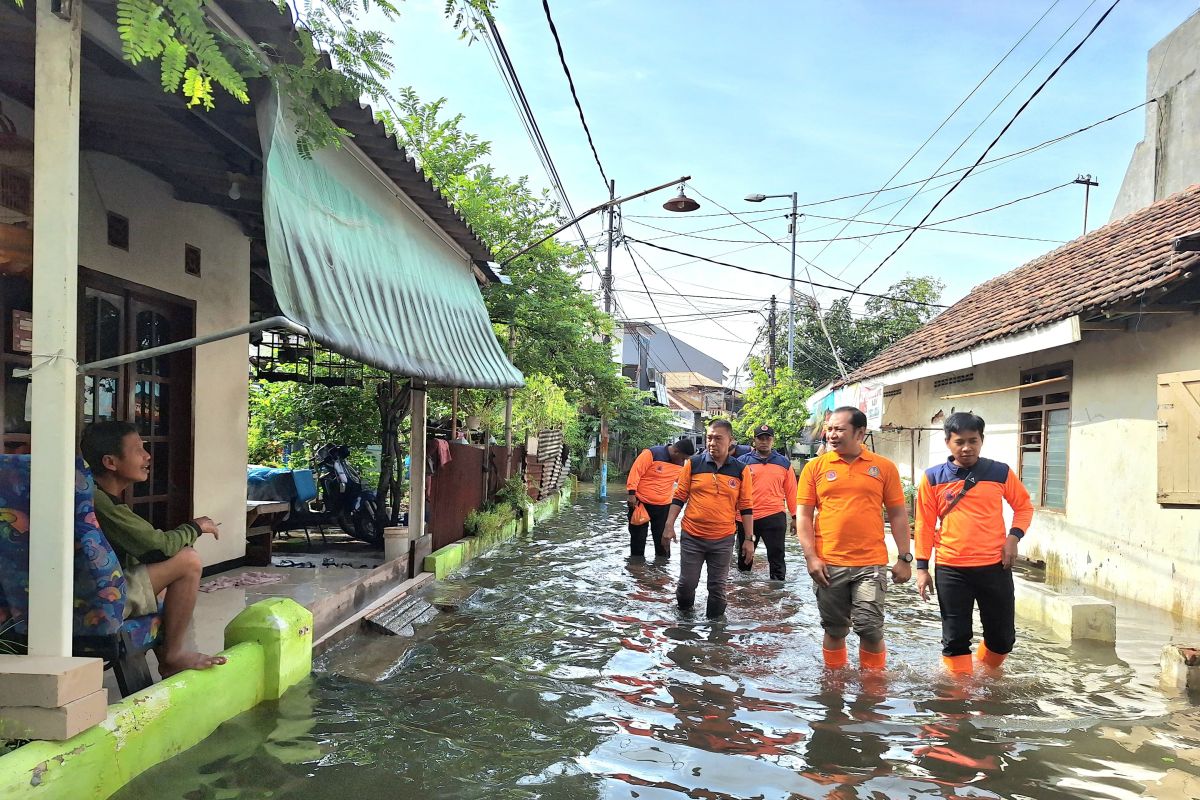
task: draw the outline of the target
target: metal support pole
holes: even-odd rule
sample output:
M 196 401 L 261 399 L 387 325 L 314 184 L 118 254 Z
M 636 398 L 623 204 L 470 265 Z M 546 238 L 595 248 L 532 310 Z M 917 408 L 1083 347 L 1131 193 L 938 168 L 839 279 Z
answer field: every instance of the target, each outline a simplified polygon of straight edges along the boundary
M 777 305 L 776 296 L 772 295 L 770 299 L 770 303 L 768 325 L 768 335 L 769 339 L 768 352 L 768 372 L 772 385 L 775 385 L 776 375 L 776 327 L 777 323 L 776 314 L 776 309 Z
M 612 266 L 615 218 L 615 180 L 610 180 L 610 197 L 608 209 L 607 243 L 606 266 L 603 280 L 604 310 L 607 315 L 612 313 Z M 599 456 L 600 462 L 598 496 L 601 500 L 607 499 L 608 462 L 609 446 L 609 426 L 607 415 L 602 414 L 600 421 L 599 444 Z M 610 337 L 605 336 L 604 340 L 607 345 L 610 341 Z
M 30 655 L 70 657 L 72 651 L 73 559 L 76 415 L 78 387 L 76 374 L 78 301 L 79 155 L 81 28 L 80 4 L 61 7 L 52 0 L 37 0 L 35 28 L 34 188 L 34 226 L 32 400 L 31 528 L 29 609 L 28 648 Z
M 795 291 L 796 249 L 798 192 L 792 192 L 792 209 L 790 222 L 791 244 L 791 264 L 789 284 L 789 304 L 788 309 L 789 313 L 788 334 L 788 366 L 790 371 L 795 372 Z
M 411 404 L 410 479 L 409 528 L 410 538 L 416 540 L 425 533 L 426 483 L 427 387 L 425 381 L 413 377 L 411 385 Z
M 511 475 L 511 468 L 513 441 L 513 411 L 514 389 L 510 386 L 506 391 L 505 420 L 505 464 L 503 470 L 503 477 L 506 482 Z M 507 355 L 511 363 L 515 342 L 515 320 L 510 320 L 509 329 Z
M 451 432 L 451 440 L 456 441 L 459 435 L 458 430 L 459 399 L 460 389 L 456 387 L 452 393 L 452 409 Z
M 1085 198 L 1083 218 L 1083 234 L 1086 235 L 1088 227 L 1088 214 L 1090 198 L 1090 188 L 1094 186 L 1099 186 L 1098 180 L 1091 175 L 1081 175 L 1076 178 L 1074 182 L 1085 186 Z

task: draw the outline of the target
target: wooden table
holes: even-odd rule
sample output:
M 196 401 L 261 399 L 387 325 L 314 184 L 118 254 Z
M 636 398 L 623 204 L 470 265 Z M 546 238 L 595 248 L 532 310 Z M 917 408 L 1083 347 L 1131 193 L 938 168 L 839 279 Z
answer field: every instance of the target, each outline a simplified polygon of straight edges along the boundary
M 264 501 L 246 500 L 246 535 L 247 539 L 246 564 L 254 566 L 270 566 L 272 544 L 274 537 L 271 524 L 290 511 L 290 502 L 269 500 Z

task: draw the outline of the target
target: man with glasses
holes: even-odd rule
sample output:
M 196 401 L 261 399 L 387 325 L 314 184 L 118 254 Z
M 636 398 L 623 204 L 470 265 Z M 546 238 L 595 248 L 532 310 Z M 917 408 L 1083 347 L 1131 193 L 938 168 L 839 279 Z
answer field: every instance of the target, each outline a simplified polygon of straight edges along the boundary
M 733 458 L 734 435 L 731 423 L 719 418 L 710 423 L 707 436 L 707 451 L 689 458 L 680 473 L 663 540 L 669 542 L 675 539 L 675 522 L 683 510 L 680 576 L 676 592 L 678 605 L 683 610 L 692 609 L 702 567 L 707 569 L 708 596 L 706 609 L 708 617 L 720 617 L 726 610 L 726 586 L 734 543 L 735 521 L 740 516 L 747 537 L 752 539 L 754 534 L 752 476 L 746 465 Z M 743 548 L 743 558 L 753 561 L 753 543 L 747 540 Z

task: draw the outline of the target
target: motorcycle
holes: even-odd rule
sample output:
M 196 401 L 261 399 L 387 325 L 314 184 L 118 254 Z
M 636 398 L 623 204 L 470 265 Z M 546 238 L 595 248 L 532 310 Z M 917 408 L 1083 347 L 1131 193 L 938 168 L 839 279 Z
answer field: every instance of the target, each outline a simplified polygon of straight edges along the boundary
M 316 498 L 309 504 L 297 486 L 297 494 L 290 498 L 292 509 L 286 518 L 272 526 L 276 532 L 313 527 L 338 526 L 348 535 L 378 547 L 383 545 L 383 532 L 377 521 L 377 501 L 375 492 L 364 487 L 361 475 L 348 461 L 350 449 L 343 445 L 328 443 L 317 448 L 312 460 L 312 476 L 316 484 Z M 298 471 L 294 476 L 298 478 L 303 471 Z

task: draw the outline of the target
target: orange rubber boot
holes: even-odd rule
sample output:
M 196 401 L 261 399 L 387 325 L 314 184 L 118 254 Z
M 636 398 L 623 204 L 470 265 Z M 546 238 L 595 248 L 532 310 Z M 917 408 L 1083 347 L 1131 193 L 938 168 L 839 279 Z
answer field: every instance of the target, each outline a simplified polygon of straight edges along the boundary
M 991 652 L 987 647 L 985 642 L 981 642 L 976 652 L 975 656 L 976 660 L 990 668 L 997 669 L 1001 667 L 1008 655 Z
M 825 666 L 830 669 L 835 669 L 847 666 L 848 657 L 846 647 L 839 648 L 841 649 L 832 650 L 823 648 L 822 652 Z
M 974 666 L 970 653 L 956 656 L 942 656 L 942 661 L 947 670 L 954 674 L 969 674 L 973 672 Z
M 881 670 L 886 667 L 887 655 L 886 650 L 879 652 L 872 652 L 860 648 L 859 653 L 861 669 Z

